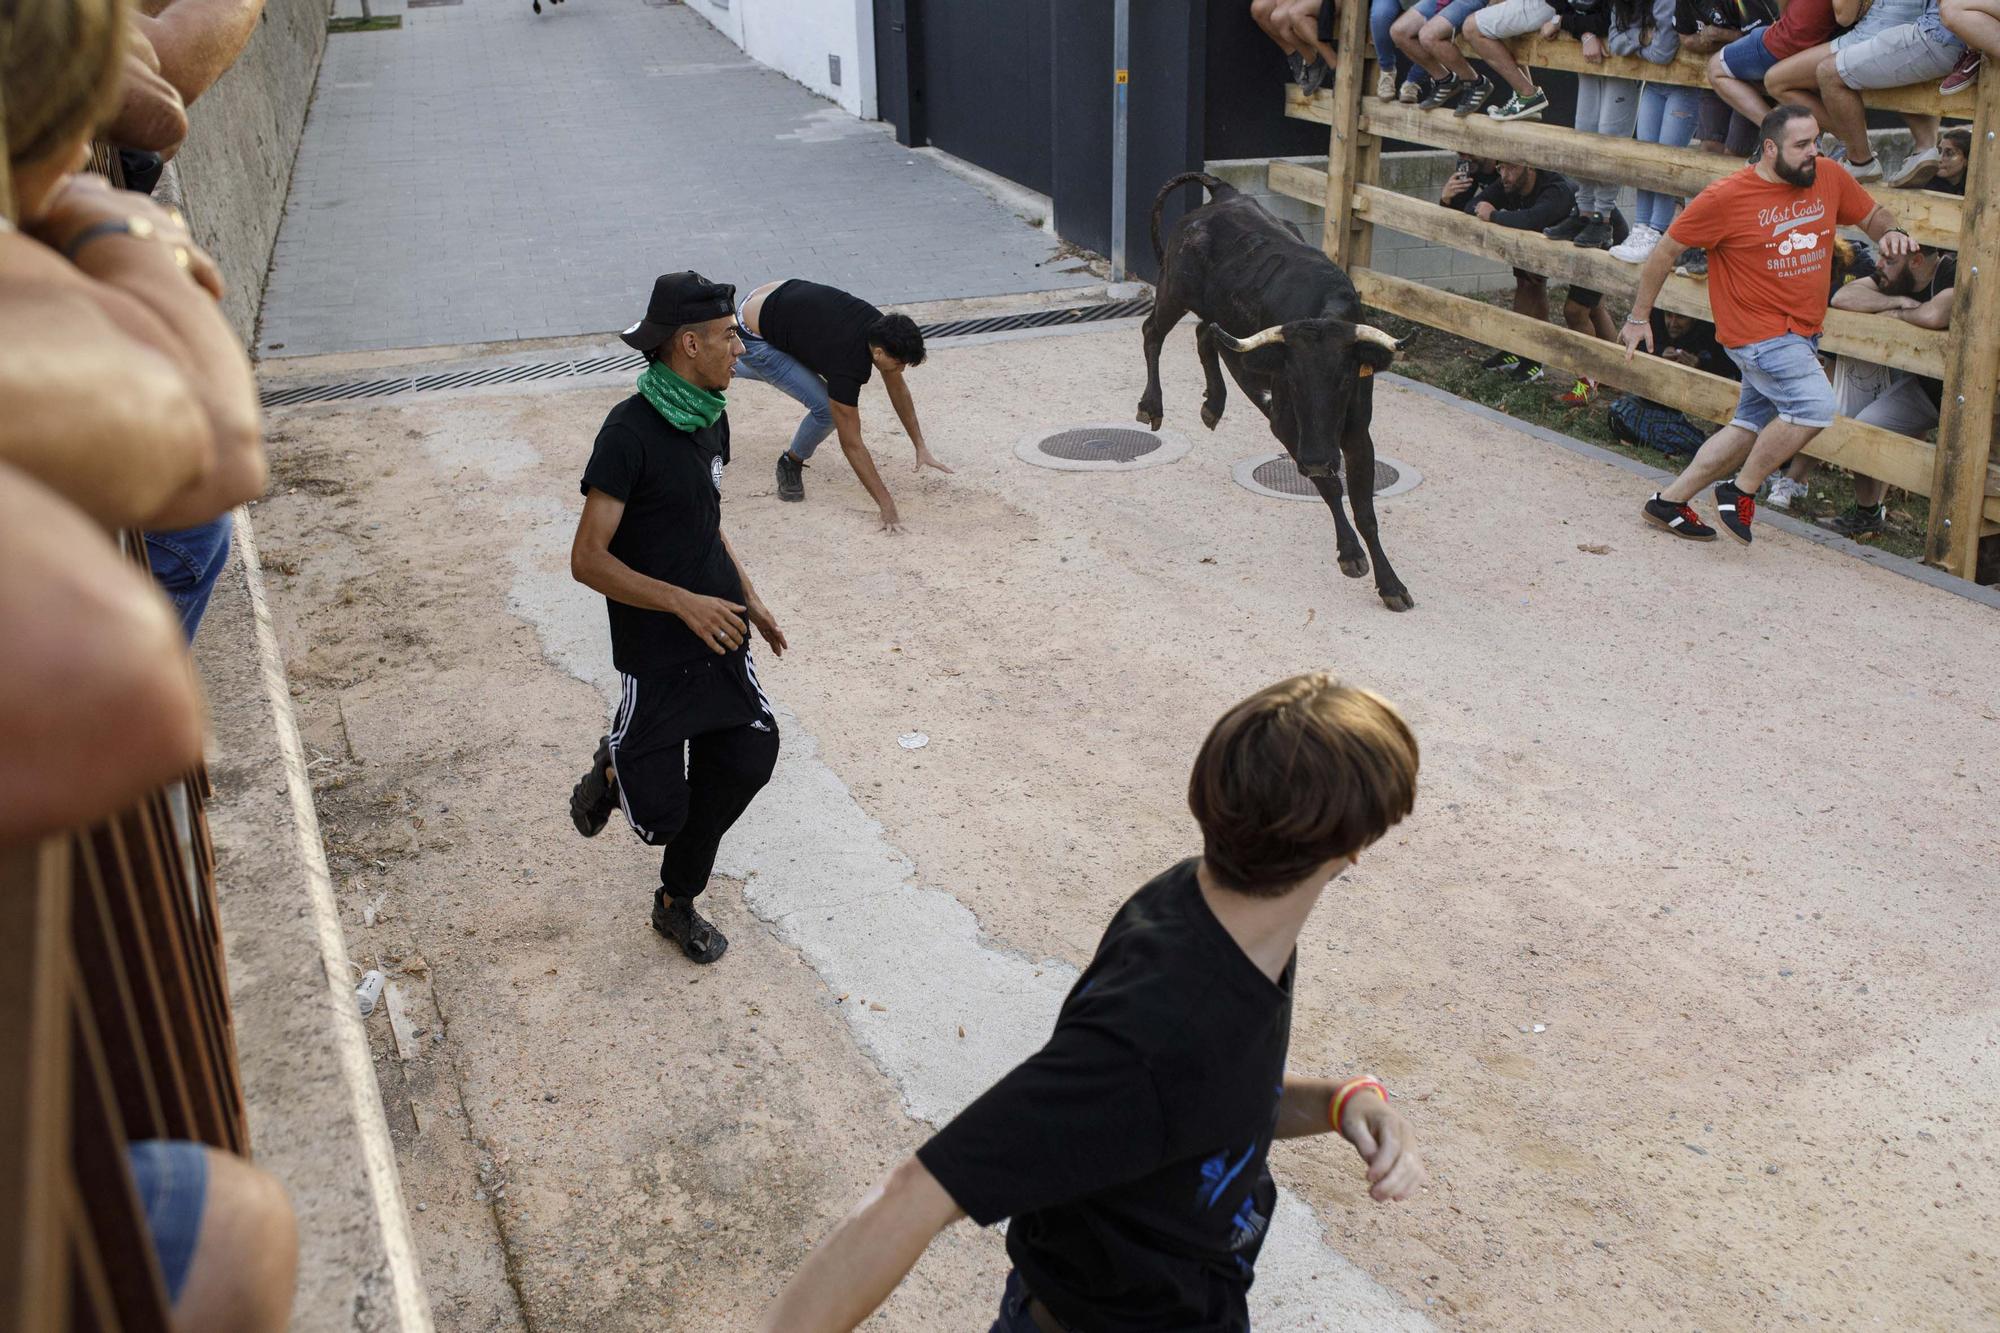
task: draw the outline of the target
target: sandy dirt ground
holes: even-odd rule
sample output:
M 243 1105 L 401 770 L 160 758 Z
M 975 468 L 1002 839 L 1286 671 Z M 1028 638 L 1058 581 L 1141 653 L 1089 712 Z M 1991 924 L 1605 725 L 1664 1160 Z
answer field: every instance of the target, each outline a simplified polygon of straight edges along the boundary
M 1419 605 L 1400 616 L 1334 569 L 1328 515 L 1234 486 L 1229 465 L 1275 447 L 1239 395 L 1217 433 L 1198 426 L 1199 372 L 1185 325 L 1163 357 L 1169 426 L 1195 438 L 1178 464 L 1116 475 L 1048 472 L 1013 457 L 1025 431 L 1129 416 L 1143 378 L 1135 328 L 938 349 L 911 380 L 933 449 L 959 472 L 915 481 L 877 385 L 862 406 L 911 531 L 885 537 L 835 451 L 808 472 L 809 504 L 779 505 L 769 475 L 796 411 L 763 385 L 731 392 L 736 459 L 725 480 L 725 525 L 795 645 L 762 679 L 921 884 L 956 896 L 996 949 L 1080 966 L 1120 900 L 1197 844 L 1182 792 L 1205 727 L 1243 693 L 1293 671 L 1328 667 L 1399 702 L 1425 746 L 1420 805 L 1329 897 L 1302 938 L 1294 1065 L 1382 1074 L 1418 1127 L 1434 1182 L 1418 1202 L 1389 1211 L 1367 1203 L 1352 1154 L 1325 1139 L 1278 1149 L 1273 1170 L 1312 1207 L 1329 1245 L 1436 1325 L 1481 1328 L 2000 1327 L 2000 1028 L 1992 980 L 2000 957 L 2000 621 L 1991 610 L 1779 534 L 1697 548 L 1642 526 L 1634 477 L 1388 384 L 1377 393 L 1377 446 L 1426 478 L 1382 507 L 1385 544 Z M 710 897 L 733 949 L 713 971 L 694 970 L 645 928 L 655 857 L 618 826 L 586 843 L 568 826 L 565 798 L 604 722 L 601 605 L 565 578 L 578 477 L 597 423 L 628 385 L 554 383 L 276 413 L 274 495 L 254 511 L 355 958 L 396 974 L 409 1010 L 402 1053 L 378 1019 L 377 1054 L 442 1328 L 600 1330 L 740 1325 L 865 1186 L 925 1134 L 817 967 L 719 879 Z M 886 1329 L 984 1328 L 1005 1262 L 998 1237 L 955 1228 L 874 1325 Z M 754 849 L 779 812 L 754 805 L 731 843 Z

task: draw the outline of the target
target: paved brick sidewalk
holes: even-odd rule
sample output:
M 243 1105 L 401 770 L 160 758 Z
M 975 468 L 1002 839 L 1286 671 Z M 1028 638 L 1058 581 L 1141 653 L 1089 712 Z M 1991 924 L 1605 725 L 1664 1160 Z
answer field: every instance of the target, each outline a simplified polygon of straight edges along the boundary
M 1057 289 L 1089 280 L 1055 270 L 1053 242 L 963 180 L 900 148 L 882 125 L 861 123 L 749 58 L 685 9 L 633 0 L 570 0 L 535 17 L 527 0 L 473 0 L 405 12 L 403 30 L 330 37 L 266 291 L 260 340 L 264 354 L 280 356 L 605 332 L 636 318 L 654 274 L 686 266 L 739 285 L 800 274 L 846 287 L 878 303 Z

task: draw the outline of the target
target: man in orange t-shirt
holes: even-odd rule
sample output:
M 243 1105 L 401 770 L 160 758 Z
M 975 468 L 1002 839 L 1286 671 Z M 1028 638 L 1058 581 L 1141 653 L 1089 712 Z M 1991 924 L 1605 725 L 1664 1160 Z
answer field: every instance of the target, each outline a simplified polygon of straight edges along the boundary
M 1737 468 L 1735 476 L 1714 487 L 1720 520 L 1734 536 L 1749 544 L 1757 489 L 1835 419 L 1834 396 L 1816 351 L 1829 297 L 1834 226 L 1859 224 L 1886 258 L 1913 253 L 1917 245 L 1839 164 L 1818 155 L 1818 123 L 1804 108 L 1784 104 L 1767 115 L 1759 127 L 1760 154 L 1753 164 L 1708 186 L 1679 215 L 1642 270 L 1633 306 L 1620 335 L 1629 361 L 1635 348 L 1651 349 L 1651 305 L 1683 249 L 1699 245 L 1709 252 L 1709 297 L 1720 343 L 1743 372 L 1740 399 L 1731 421 L 1707 440 L 1679 477 L 1645 504 L 1647 520 L 1683 538 L 1706 541 L 1716 536 L 1688 502 L 1707 484 Z

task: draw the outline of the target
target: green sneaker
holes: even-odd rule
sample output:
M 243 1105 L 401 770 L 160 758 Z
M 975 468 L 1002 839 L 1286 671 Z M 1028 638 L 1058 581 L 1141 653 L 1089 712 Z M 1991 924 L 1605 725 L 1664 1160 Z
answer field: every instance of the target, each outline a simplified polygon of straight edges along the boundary
M 1539 118 L 1548 108 L 1549 98 L 1538 86 L 1532 93 L 1524 95 L 1515 91 L 1503 105 L 1487 109 L 1487 114 L 1495 120 L 1502 121 Z

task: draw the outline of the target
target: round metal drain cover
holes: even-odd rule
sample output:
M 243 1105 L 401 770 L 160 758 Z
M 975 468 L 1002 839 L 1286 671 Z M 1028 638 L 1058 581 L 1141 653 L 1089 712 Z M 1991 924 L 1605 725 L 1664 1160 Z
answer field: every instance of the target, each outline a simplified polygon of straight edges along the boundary
M 1233 473 L 1238 483 L 1253 492 L 1275 498 L 1319 501 L 1320 494 L 1311 481 L 1300 474 L 1293 459 L 1286 453 L 1274 456 L 1261 456 L 1244 460 L 1235 465 Z M 1378 499 L 1405 493 L 1421 482 L 1422 476 L 1406 463 L 1378 456 L 1376 460 L 1373 492 Z
M 1016 445 L 1016 455 L 1024 462 L 1059 470 L 1098 471 L 1134 470 L 1172 462 L 1185 455 L 1192 448 L 1190 440 L 1174 431 L 1153 431 L 1125 423 L 1083 423 L 1026 436 Z

